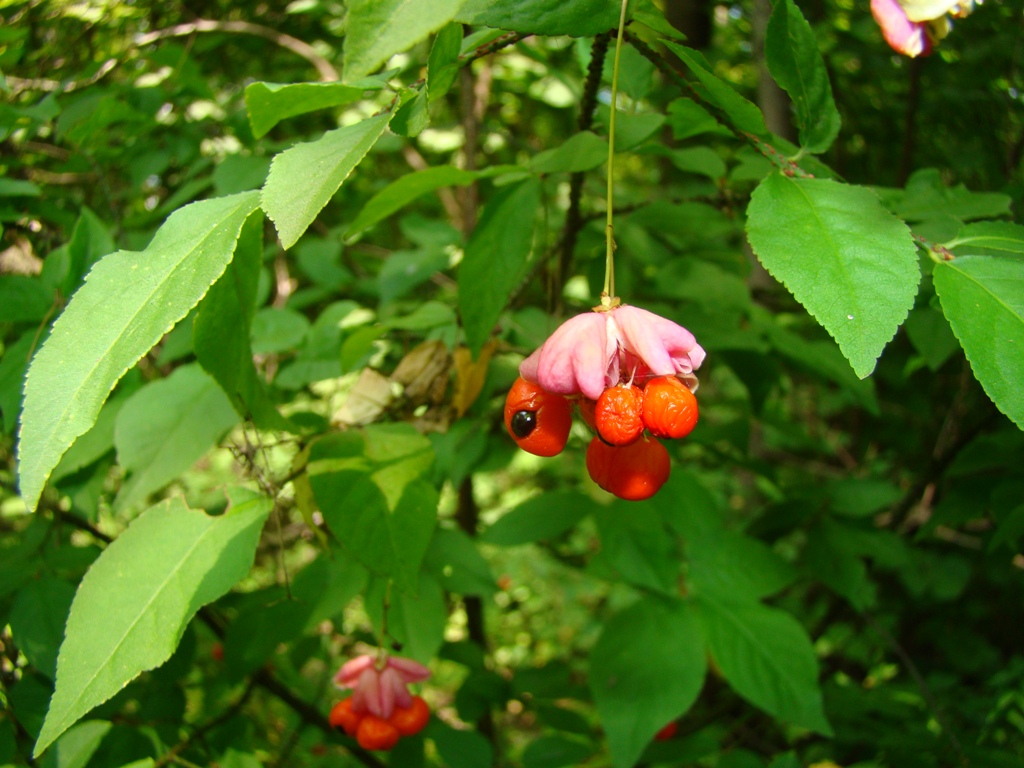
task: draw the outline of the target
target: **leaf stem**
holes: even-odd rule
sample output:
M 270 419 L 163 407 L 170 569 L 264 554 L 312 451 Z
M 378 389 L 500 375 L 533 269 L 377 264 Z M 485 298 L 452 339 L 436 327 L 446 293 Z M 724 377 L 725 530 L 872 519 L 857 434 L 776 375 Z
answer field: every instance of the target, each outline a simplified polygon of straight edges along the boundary
M 628 0 L 622 0 L 620 17 L 617 34 L 614 59 L 610 103 L 609 132 L 608 138 L 609 150 L 607 169 L 607 212 L 606 235 L 606 266 L 602 305 L 610 305 L 615 296 L 614 265 L 614 254 L 615 248 L 613 222 L 614 206 L 613 198 L 614 194 L 613 179 L 615 144 L 614 144 L 617 101 L 617 87 L 623 36 L 627 10 Z

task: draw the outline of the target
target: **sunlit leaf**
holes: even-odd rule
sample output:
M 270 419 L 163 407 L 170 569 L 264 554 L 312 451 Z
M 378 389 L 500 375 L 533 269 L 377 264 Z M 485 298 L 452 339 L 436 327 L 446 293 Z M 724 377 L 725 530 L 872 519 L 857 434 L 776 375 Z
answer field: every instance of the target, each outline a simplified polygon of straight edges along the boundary
M 748 210 L 747 234 L 755 253 L 772 276 L 781 281 L 834 338 L 860 379 L 870 375 L 883 349 L 913 306 L 920 277 L 915 247 L 908 227 L 885 210 L 870 190 L 823 179 L 797 179 L 776 172 L 765 179 L 754 192 Z
M 1024 393 L 1020 384 L 1024 379 L 1024 260 L 982 256 L 965 256 L 937 264 L 932 275 L 945 313 L 970 362 L 972 369 L 988 395 L 1000 410 L 1024 430 Z
M 57 685 L 33 754 L 40 754 L 75 721 L 120 690 L 140 672 L 157 667 L 171 656 L 192 616 L 202 606 L 220 597 L 250 570 L 261 528 L 272 506 L 271 500 L 240 490 L 234 496 L 235 504 L 222 516 L 212 518 L 200 510 L 191 510 L 179 499 L 170 499 L 142 513 L 101 555 L 82 580 L 73 603 L 57 665 Z
M 72 442 L 91 427 L 108 395 L 123 374 L 202 298 L 230 261 L 242 226 L 258 204 L 258 193 L 250 192 L 191 204 L 174 213 L 159 230 L 148 247 L 142 252 L 117 251 L 98 262 L 54 325 L 52 333 L 32 362 L 27 378 L 18 449 L 20 490 L 29 508 L 34 509 L 49 474 Z

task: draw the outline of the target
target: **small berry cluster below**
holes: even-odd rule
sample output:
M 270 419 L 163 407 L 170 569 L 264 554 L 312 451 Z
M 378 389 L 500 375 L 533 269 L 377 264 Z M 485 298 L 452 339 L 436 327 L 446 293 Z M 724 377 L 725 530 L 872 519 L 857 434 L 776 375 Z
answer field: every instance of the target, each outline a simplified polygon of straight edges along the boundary
M 329 714 L 329 721 L 332 727 L 342 729 L 348 735 L 354 737 L 360 746 L 368 750 L 391 750 L 403 736 L 412 736 L 418 733 L 426 726 L 430 714 L 428 704 L 419 696 L 413 696 L 410 707 L 395 707 L 387 719 L 380 717 L 369 712 L 357 712 L 353 706 L 353 696 L 336 703 Z
M 698 420 L 698 402 L 689 388 L 674 376 L 661 376 L 648 379 L 642 388 L 632 383 L 622 383 L 605 389 L 596 401 L 580 397 L 571 398 L 546 391 L 537 384 L 519 377 L 507 395 L 504 414 L 507 431 L 522 449 L 539 456 L 549 457 L 560 453 L 567 441 L 572 423 L 572 404 L 576 404 L 582 417 L 597 433 L 588 446 L 586 464 L 591 478 L 603 489 L 625 500 L 649 499 L 667 481 L 670 469 L 669 453 L 657 438 L 680 439 L 692 431 Z

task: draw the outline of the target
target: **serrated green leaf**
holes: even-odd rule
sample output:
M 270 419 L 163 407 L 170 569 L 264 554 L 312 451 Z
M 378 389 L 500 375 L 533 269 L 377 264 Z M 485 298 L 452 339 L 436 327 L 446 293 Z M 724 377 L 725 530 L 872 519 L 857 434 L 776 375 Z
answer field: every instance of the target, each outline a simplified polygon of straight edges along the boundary
M 775 3 L 767 28 L 765 43 L 765 59 L 772 77 L 789 94 L 795 108 L 801 147 L 808 153 L 823 153 L 829 148 L 839 133 L 841 121 L 834 102 L 828 75 L 814 32 L 793 0 L 780 0 Z
M 533 244 L 533 223 L 540 204 L 540 182 L 534 178 L 501 189 L 488 203 L 468 245 L 459 272 L 459 307 L 468 347 L 476 356 L 490 336 L 512 291 L 519 282 Z
M 703 684 L 706 671 L 706 654 L 699 626 L 690 605 L 677 600 L 669 601 L 646 597 L 607 622 L 590 656 L 589 684 L 607 737 L 614 764 L 618 768 L 632 766 L 659 729 L 685 713 L 696 699 Z
M 520 0 L 496 3 L 492 0 L 467 0 L 455 18 L 464 24 L 488 26 L 530 34 L 551 35 L 569 35 L 575 37 L 585 37 L 608 31 L 618 25 L 620 11 L 619 5 L 601 0 Z
M 227 397 L 214 380 L 195 364 L 177 368 L 169 377 L 149 383 L 132 395 L 117 414 L 114 437 L 120 463 L 130 473 L 113 503 L 118 510 L 130 508 L 164 486 L 199 460 L 239 419 Z
M 426 553 L 436 525 L 439 496 L 437 490 L 425 481 L 417 479 L 406 484 L 389 520 L 391 543 L 395 553 L 395 567 L 393 573 L 396 585 L 401 589 L 412 592 L 416 591 L 420 566 Z
M 395 112 L 389 124 L 390 129 L 398 135 L 408 137 L 416 137 L 429 125 L 428 98 L 426 92 L 421 89 L 412 93 Z
M 27 377 L 18 448 L 20 489 L 29 509 L 34 509 L 50 472 L 70 445 L 92 426 L 107 396 L 124 373 L 160 340 L 202 297 L 223 272 L 231 258 L 243 224 L 258 205 L 258 193 L 250 192 L 193 203 L 175 212 L 158 231 L 149 246 L 142 252 L 117 251 L 99 261 L 53 326 L 52 333 L 33 360 Z
M 913 306 L 920 275 L 914 243 L 906 225 L 886 211 L 870 190 L 828 180 L 792 178 L 776 172 L 765 179 L 755 191 L 749 204 L 747 231 L 752 248 L 770 274 L 785 285 L 795 297 L 835 339 L 859 378 L 870 376 L 883 349 Z
M 362 99 L 368 90 L 379 90 L 385 84 L 368 82 L 348 86 L 341 83 L 308 83 L 282 84 L 263 82 L 256 82 L 248 85 L 245 90 L 245 103 L 254 137 L 258 139 L 264 136 L 279 122 L 284 119 L 322 109 L 348 104 Z
M 699 615 L 710 653 L 732 688 L 750 702 L 782 720 L 828 735 L 833 733 L 823 711 L 821 694 L 817 680 L 817 666 L 812 645 L 804 629 L 788 613 L 753 602 L 726 601 L 709 594 L 698 596 Z
M 904 329 L 915 350 L 921 355 L 930 370 L 937 371 L 960 347 L 948 321 L 941 311 L 930 306 L 913 309 L 904 324 Z
M 775 594 L 793 582 L 797 576 L 796 569 L 759 540 L 728 530 L 720 530 L 708 535 L 692 537 L 687 541 L 688 575 L 694 594 L 712 592 L 718 595 L 729 595 L 755 600 Z
M 540 152 L 530 160 L 530 170 L 536 173 L 577 172 L 595 169 L 604 163 L 608 156 L 608 142 L 590 131 L 581 131 L 571 137 L 558 147 Z
M 935 264 L 933 277 L 943 310 L 963 348 L 975 374 L 987 394 L 1001 411 L 1020 428 L 1024 430 L 1024 393 L 1020 385 L 1024 378 L 1024 262 L 1013 259 L 983 256 L 965 256 Z
M 199 608 L 223 595 L 250 570 L 262 526 L 273 504 L 271 500 L 245 492 L 236 492 L 229 512 L 216 518 L 188 508 L 180 499 L 170 499 L 145 511 L 100 555 L 83 578 L 74 599 L 58 661 L 56 688 L 33 754 L 38 755 L 77 720 L 116 693 L 141 672 L 159 666 L 171 656 L 191 618 Z
M 251 216 L 242 230 L 234 258 L 219 280 L 213 285 L 199 306 L 193 326 L 193 344 L 198 363 L 215 379 L 226 394 L 239 416 L 251 419 L 257 427 L 265 429 L 288 429 L 288 423 L 277 411 L 272 402 L 266 385 L 255 369 L 250 341 L 250 331 L 253 319 L 260 271 L 262 264 L 263 216 Z
M 359 164 L 383 133 L 392 115 L 385 113 L 346 127 L 327 132 L 318 140 L 299 144 L 275 156 L 261 195 L 261 206 L 274 223 L 284 248 L 291 248 L 298 240 L 336 192 L 354 168 Z
M 736 129 L 762 137 L 767 137 L 769 133 L 765 125 L 762 113 L 756 106 L 738 93 L 734 88 L 718 78 L 705 67 L 699 53 L 669 40 L 661 41 L 685 63 L 697 78 L 703 88 L 701 95 L 709 102 L 724 111 Z
M 344 46 L 344 80 L 349 82 L 368 75 L 393 55 L 405 51 L 451 21 L 464 0 L 354 0 L 348 4 L 347 25 Z
M 675 167 L 682 171 L 703 175 L 713 180 L 721 179 L 726 175 L 727 169 L 726 165 L 718 153 L 708 147 L 693 147 L 685 149 L 671 151 L 667 155 Z
M 594 502 L 579 491 L 566 490 L 557 490 L 540 495 L 513 508 L 484 530 L 480 537 L 481 541 L 500 546 L 515 546 L 555 538 L 573 527 L 588 514 Z

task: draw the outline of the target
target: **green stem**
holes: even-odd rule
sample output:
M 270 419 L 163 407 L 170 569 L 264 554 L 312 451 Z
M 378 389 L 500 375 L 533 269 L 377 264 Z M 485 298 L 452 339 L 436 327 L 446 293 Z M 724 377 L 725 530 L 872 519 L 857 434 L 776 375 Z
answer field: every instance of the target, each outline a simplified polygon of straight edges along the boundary
M 615 248 L 613 224 L 614 205 L 613 200 L 614 191 L 613 186 L 615 124 L 617 107 L 617 86 L 623 35 L 625 24 L 628 0 L 622 0 L 620 18 L 617 35 L 613 68 L 609 125 L 609 152 L 607 168 L 607 212 L 606 235 L 606 268 L 602 304 L 611 303 L 615 296 L 614 265 L 614 254 Z

